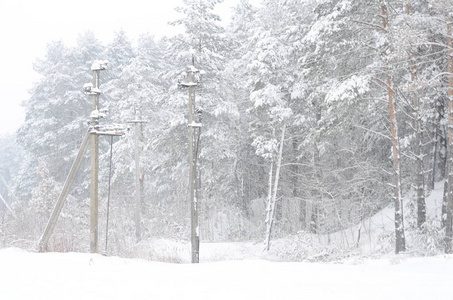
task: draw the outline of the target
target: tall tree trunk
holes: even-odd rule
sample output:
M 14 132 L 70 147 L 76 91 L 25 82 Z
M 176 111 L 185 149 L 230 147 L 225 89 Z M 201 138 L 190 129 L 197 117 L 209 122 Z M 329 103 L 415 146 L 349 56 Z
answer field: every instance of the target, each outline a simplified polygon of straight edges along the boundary
M 431 164 L 432 168 L 431 173 L 429 190 L 434 190 L 435 186 L 436 177 L 436 173 L 440 171 L 438 167 L 439 153 L 439 148 L 440 140 L 439 133 L 441 124 L 442 116 L 439 112 L 438 116 L 434 125 L 434 146 L 432 150 L 432 159 Z
M 404 222 L 403 205 L 401 189 L 401 182 L 400 153 L 398 138 L 397 124 L 396 109 L 394 101 L 394 92 L 392 82 L 392 77 L 389 75 L 387 79 L 388 91 L 388 96 L 390 116 L 392 141 L 392 147 L 393 165 L 394 173 L 393 177 L 394 195 L 395 217 L 395 232 L 396 238 L 395 253 L 397 254 L 401 252 L 406 250 L 405 241 Z
M 419 229 L 421 229 L 426 220 L 425 186 L 424 179 L 424 175 L 422 147 L 422 129 L 421 131 L 422 126 L 419 113 L 420 111 L 420 102 L 416 92 L 414 89 L 411 93 L 412 99 L 412 106 L 414 111 L 413 120 L 413 125 L 415 137 L 413 147 L 413 149 L 416 161 L 416 174 L 415 187 L 417 194 L 417 225 Z M 411 80 L 414 88 L 416 83 L 417 77 L 417 68 L 414 54 L 410 52 L 410 66 Z M 411 6 L 407 2 L 406 7 L 407 14 L 411 14 Z
M 387 86 L 390 121 L 392 147 L 393 167 L 394 171 L 393 180 L 394 195 L 395 217 L 395 232 L 396 238 L 395 253 L 397 254 L 406 250 L 403 214 L 403 207 L 401 189 L 401 184 L 400 180 L 401 176 L 400 159 L 400 153 L 398 136 L 397 121 L 395 98 L 395 93 L 393 87 L 393 79 L 389 71 L 387 75 Z M 385 2 L 381 1 L 381 7 L 383 22 L 383 27 L 387 35 L 388 33 L 388 9 Z
M 314 188 L 314 193 L 315 197 L 313 199 L 311 218 L 311 229 L 313 233 L 320 233 L 320 225 L 321 221 L 320 218 L 321 206 L 323 201 L 322 186 L 322 176 L 320 160 L 320 153 L 317 141 L 315 142 L 314 149 L 314 153 L 313 160 L 314 170 L 315 182 L 316 186 Z
M 453 253 L 452 245 L 453 233 L 452 223 L 453 205 L 453 155 L 452 151 L 453 147 L 453 109 L 453 52 L 452 48 L 453 46 L 452 33 L 453 35 L 452 26 L 452 18 L 447 12 L 446 16 L 447 22 L 447 47 L 448 51 L 447 55 L 448 63 L 448 95 L 449 99 L 448 124 L 448 146 L 447 148 L 448 164 L 447 168 L 448 172 L 448 193 L 445 205 L 445 222 L 445 253 Z
M 315 233 L 320 233 L 321 221 L 321 214 L 323 198 L 322 183 L 323 183 L 321 165 L 319 145 L 319 136 L 315 138 L 313 148 L 313 157 L 312 161 L 313 165 L 313 177 L 312 198 L 310 210 L 310 214 L 309 223 L 310 232 Z M 321 109 L 318 105 L 314 104 L 316 112 L 316 124 L 320 123 L 322 116 Z M 317 124 L 316 130 L 319 131 L 319 127 Z
M 272 157 L 270 164 L 268 180 L 268 193 L 267 197 L 266 214 L 265 222 L 266 228 L 266 233 L 264 245 L 264 249 L 265 251 L 269 250 L 270 246 L 270 236 L 272 227 L 271 223 L 272 215 L 272 193 L 273 187 L 272 189 L 273 179 L 273 171 L 274 161 Z M 275 135 L 275 130 L 274 133 Z
M 416 159 L 416 180 L 417 202 L 417 225 L 419 229 L 422 229 L 423 224 L 426 222 L 426 211 L 425 194 L 425 190 L 423 160 L 424 155 L 422 152 L 422 135 L 421 124 L 419 113 L 420 109 L 419 102 L 416 92 L 413 92 L 413 103 L 415 110 L 414 120 L 415 130 L 414 152 Z M 415 67 L 415 63 L 413 59 L 411 59 L 411 64 Z M 414 82 L 416 78 L 412 72 Z
M 283 147 L 285 135 L 286 124 L 284 124 L 282 128 L 281 139 L 280 143 L 277 163 L 273 188 L 269 188 L 269 191 L 273 193 L 269 200 L 268 207 L 266 222 L 266 234 L 264 246 L 264 250 L 267 251 L 270 249 L 270 241 L 273 225 L 277 196 L 278 187 L 280 174 L 281 164 L 283 151 Z M 271 180 L 272 168 L 271 166 L 270 177 L 270 185 L 272 184 Z
M 297 155 L 299 142 L 297 138 L 293 137 L 292 143 L 293 151 L 293 156 L 294 164 L 291 169 L 292 173 L 292 193 L 294 201 L 298 201 L 299 205 L 298 224 L 297 228 L 304 230 L 306 229 L 306 201 L 299 198 L 299 178 L 298 180 L 299 172 L 299 168 Z

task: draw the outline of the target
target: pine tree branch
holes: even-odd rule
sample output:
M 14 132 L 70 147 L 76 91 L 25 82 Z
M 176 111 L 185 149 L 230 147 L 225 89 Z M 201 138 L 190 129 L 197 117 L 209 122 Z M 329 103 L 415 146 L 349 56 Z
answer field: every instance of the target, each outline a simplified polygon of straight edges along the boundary
M 376 77 L 372 77 L 372 79 L 373 79 L 379 83 L 383 84 L 386 88 L 391 90 L 394 93 L 396 93 L 394 89 L 385 82 L 382 80 Z
M 377 29 L 384 31 L 386 34 L 388 31 L 388 30 L 382 26 L 380 25 L 367 22 L 355 20 L 353 20 L 353 22 L 364 25 Z
M 430 42 L 424 42 L 422 43 L 413 45 L 416 46 L 428 46 L 428 45 L 432 46 L 436 46 L 441 47 L 447 49 L 453 49 L 449 47 L 448 46 L 448 45 L 440 43 Z
M 389 140 L 392 140 L 391 137 L 388 136 L 373 130 L 357 125 L 353 125 L 357 128 L 359 128 L 370 132 L 376 134 L 385 138 Z

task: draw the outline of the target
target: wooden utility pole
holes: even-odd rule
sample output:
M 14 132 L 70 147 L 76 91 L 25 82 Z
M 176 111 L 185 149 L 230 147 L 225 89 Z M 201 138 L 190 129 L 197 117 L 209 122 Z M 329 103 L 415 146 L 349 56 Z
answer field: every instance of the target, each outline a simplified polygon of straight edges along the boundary
M 99 204 L 98 193 L 98 184 L 99 162 L 99 136 L 95 133 L 91 133 L 91 167 L 90 176 L 91 180 L 90 189 L 90 253 L 98 253 L 99 248 L 98 243 L 98 208 Z M 93 77 L 93 87 L 95 91 L 92 96 L 92 107 L 91 124 L 90 122 L 91 129 L 96 129 L 99 124 L 99 118 L 97 114 L 99 105 L 99 93 L 95 92 L 99 89 L 99 77 L 100 69 L 92 67 Z
M 101 93 L 99 89 L 99 75 L 101 70 L 107 70 L 107 61 L 95 61 L 92 66 L 91 69 L 93 73 L 93 79 L 91 88 L 88 94 L 92 95 L 92 107 L 90 127 L 91 139 L 91 169 L 90 176 L 91 174 L 90 195 L 90 253 L 98 253 L 99 249 L 98 240 L 99 233 L 98 220 L 98 208 L 99 206 L 98 189 L 99 159 L 99 137 L 98 133 L 99 129 L 99 120 L 101 116 L 99 109 L 99 97 Z
M 189 88 L 189 110 L 188 114 L 189 130 L 189 191 L 191 207 L 191 241 L 192 263 L 199 263 L 199 242 L 200 244 L 199 235 L 198 210 L 198 200 L 195 196 L 195 190 L 196 170 L 195 166 L 194 145 L 194 113 L 195 91 L 195 85 L 191 85 Z M 194 83 L 194 73 L 190 71 L 190 82 Z
M 99 249 L 98 242 L 98 181 L 99 159 L 99 151 L 98 147 L 99 135 L 119 136 L 124 134 L 125 125 L 117 124 L 106 126 L 102 129 L 99 125 L 99 120 L 105 112 L 100 112 L 98 107 L 99 105 L 99 96 L 101 92 L 99 89 L 99 74 L 101 70 L 106 70 L 108 61 L 95 61 L 90 69 L 93 71 L 93 82 L 84 85 L 84 89 L 85 93 L 92 96 L 92 107 L 90 127 L 86 134 L 73 165 L 67 178 L 45 230 L 38 243 L 38 248 L 40 252 L 46 251 L 48 241 L 52 233 L 70 188 L 75 178 L 77 172 L 81 164 L 83 156 L 87 149 L 91 141 L 91 180 L 90 195 L 91 199 L 90 206 L 90 252 L 97 253 Z
M 80 167 L 83 157 L 86 152 L 90 138 L 90 132 L 88 131 L 85 136 L 81 145 L 78 153 L 69 173 L 62 190 L 56 203 L 46 227 L 45 230 L 38 243 L 38 251 L 42 252 L 46 251 L 47 247 L 48 241 L 53 231 L 67 196 L 70 188 Z
M 141 239 L 141 199 L 140 176 L 140 162 L 139 139 L 139 123 L 135 123 L 134 129 L 135 153 L 135 214 L 136 232 L 136 236 L 137 244 Z
M 188 81 L 179 83 L 179 87 L 187 87 L 189 90 L 189 110 L 188 114 L 189 146 L 189 198 L 191 205 L 191 251 L 192 257 L 191 259 L 192 263 L 199 263 L 199 248 L 200 244 L 198 215 L 198 200 L 196 196 L 199 193 L 195 193 L 195 187 L 197 180 L 196 160 L 197 160 L 196 154 L 194 150 L 195 141 L 194 136 L 194 129 L 202 127 L 200 123 L 195 122 L 194 118 L 195 88 L 198 84 L 195 76 L 201 72 L 193 66 L 189 66 L 187 71 Z
M 144 123 L 148 123 L 140 119 L 136 112 L 136 116 L 135 120 L 127 121 L 134 124 L 134 128 L 135 160 L 135 207 L 134 220 L 136 227 L 136 236 L 137 244 L 141 239 L 141 201 L 142 203 L 141 187 L 142 183 L 141 176 L 140 155 L 141 149 L 140 143 L 141 139 L 141 133 L 140 126 Z

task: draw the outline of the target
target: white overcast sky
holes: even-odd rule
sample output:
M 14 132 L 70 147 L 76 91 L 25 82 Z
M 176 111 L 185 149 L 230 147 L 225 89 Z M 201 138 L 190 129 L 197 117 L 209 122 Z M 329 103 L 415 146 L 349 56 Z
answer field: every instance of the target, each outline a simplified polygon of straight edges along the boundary
M 78 35 L 88 30 L 93 31 L 98 39 L 107 44 L 112 39 L 114 32 L 124 29 L 132 40 L 141 34 L 149 32 L 157 37 L 174 34 L 178 29 L 168 25 L 168 21 L 176 20 L 180 15 L 173 9 L 182 4 L 182 0 L 75 0 L 71 1 L 57 0 L 0 0 L 0 135 L 14 132 L 24 120 L 24 111 L 20 104 L 28 98 L 28 91 L 39 76 L 32 70 L 32 65 L 36 58 L 44 56 L 47 44 L 56 40 L 62 40 L 69 46 L 74 45 Z M 225 19 L 229 18 L 232 6 L 236 4 L 239 0 L 225 0 L 219 7 L 218 12 Z

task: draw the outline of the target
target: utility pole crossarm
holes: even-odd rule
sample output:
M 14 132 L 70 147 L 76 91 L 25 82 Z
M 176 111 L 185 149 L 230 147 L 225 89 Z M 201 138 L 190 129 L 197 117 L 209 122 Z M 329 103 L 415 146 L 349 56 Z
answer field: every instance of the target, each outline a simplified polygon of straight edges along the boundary
M 93 134 L 99 135 L 116 136 L 121 136 L 125 134 L 125 132 L 129 130 L 129 127 L 123 124 L 110 124 L 108 125 L 99 125 L 95 127 L 97 128 L 91 128 L 90 133 Z

